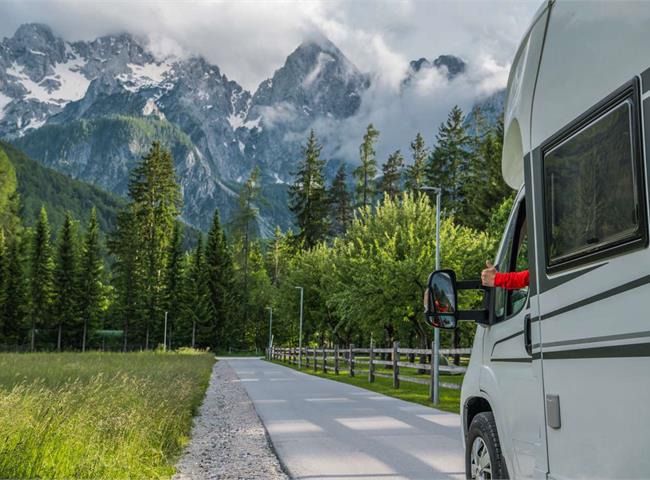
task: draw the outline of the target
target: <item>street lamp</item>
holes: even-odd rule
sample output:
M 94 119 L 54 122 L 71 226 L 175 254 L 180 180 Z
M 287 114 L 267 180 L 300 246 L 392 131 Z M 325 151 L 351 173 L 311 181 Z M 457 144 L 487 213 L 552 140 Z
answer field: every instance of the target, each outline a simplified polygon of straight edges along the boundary
M 435 265 L 436 270 L 440 270 L 440 224 L 441 202 L 442 189 L 438 187 L 422 186 L 418 190 L 425 191 L 431 191 L 436 193 L 436 242 Z M 434 332 L 433 366 L 434 370 L 433 402 L 436 406 L 439 402 L 439 361 L 440 339 L 440 329 L 435 327 Z
M 270 313 L 269 326 L 269 345 L 268 343 L 269 350 L 272 346 L 272 325 L 273 315 L 273 311 L 272 307 L 266 307 L 267 311 L 268 309 Z
M 303 297 L 304 291 L 303 287 L 299 286 L 295 286 L 295 288 L 300 290 L 300 316 L 299 339 L 299 352 L 298 363 L 299 369 L 301 369 L 302 361 L 302 341 L 303 319 Z

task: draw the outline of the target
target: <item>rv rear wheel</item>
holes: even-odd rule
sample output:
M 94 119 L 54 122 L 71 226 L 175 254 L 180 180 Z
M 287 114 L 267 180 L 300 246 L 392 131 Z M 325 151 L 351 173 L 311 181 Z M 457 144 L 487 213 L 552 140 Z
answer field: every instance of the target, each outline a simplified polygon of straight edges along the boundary
M 476 415 L 472 421 L 468 432 L 466 446 L 466 474 L 468 479 L 490 480 L 495 479 L 508 479 L 507 469 L 502 454 L 496 426 L 492 412 L 484 412 Z

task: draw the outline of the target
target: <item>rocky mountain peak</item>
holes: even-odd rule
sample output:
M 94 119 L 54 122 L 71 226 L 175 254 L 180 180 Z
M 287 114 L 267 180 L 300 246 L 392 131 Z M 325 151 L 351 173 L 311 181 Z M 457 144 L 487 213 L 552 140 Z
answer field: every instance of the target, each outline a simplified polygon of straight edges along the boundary
M 460 58 L 456 56 L 452 55 L 441 55 L 433 61 L 433 66 L 440 69 L 444 67 L 447 71 L 447 78 L 450 80 L 454 79 L 457 76 L 464 73 L 466 68 L 465 62 Z

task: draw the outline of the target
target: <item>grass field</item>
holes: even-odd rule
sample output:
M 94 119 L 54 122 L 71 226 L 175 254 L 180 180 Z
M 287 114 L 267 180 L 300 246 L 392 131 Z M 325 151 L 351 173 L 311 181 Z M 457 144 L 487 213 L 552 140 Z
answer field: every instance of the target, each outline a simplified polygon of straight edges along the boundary
M 111 478 L 169 478 L 174 472 L 173 466 L 189 436 L 192 416 L 200 404 L 209 380 L 214 358 L 212 354 L 147 353 L 38 353 L 34 354 L 0 354 L 0 478 Z
M 347 370 L 341 369 L 339 375 L 335 375 L 332 369 L 325 373 L 320 370 L 316 372 L 311 368 L 303 367 L 302 371 L 309 374 L 345 383 L 404 400 L 432 407 L 434 406 L 429 400 L 429 386 L 402 381 L 399 389 L 393 389 L 392 379 L 377 377 L 373 383 L 368 382 L 367 373 L 359 374 L 354 377 L 350 377 Z M 440 404 L 435 408 L 454 413 L 459 413 L 460 397 L 460 390 L 440 388 Z M 461 384 L 463 379 L 462 375 L 440 375 L 440 382 Z M 416 370 L 400 367 L 400 374 L 418 377 L 428 377 L 428 373 L 424 375 L 417 375 Z M 274 363 L 298 370 L 298 366 L 274 360 Z M 376 368 L 377 373 L 392 373 L 392 371 L 382 368 Z M 361 366 L 358 368 L 367 368 L 367 365 Z

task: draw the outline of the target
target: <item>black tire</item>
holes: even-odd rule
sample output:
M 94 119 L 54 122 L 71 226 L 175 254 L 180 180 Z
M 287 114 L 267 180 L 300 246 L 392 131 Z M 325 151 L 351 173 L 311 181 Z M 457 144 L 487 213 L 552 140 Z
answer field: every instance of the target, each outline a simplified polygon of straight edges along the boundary
M 473 419 L 469 428 L 467 436 L 465 457 L 466 471 L 466 479 L 472 479 L 472 449 L 477 438 L 481 439 L 489 454 L 492 476 L 485 478 L 498 479 L 509 479 L 505 460 L 503 457 L 496 426 L 495 420 L 492 412 L 483 412 L 476 415 Z

